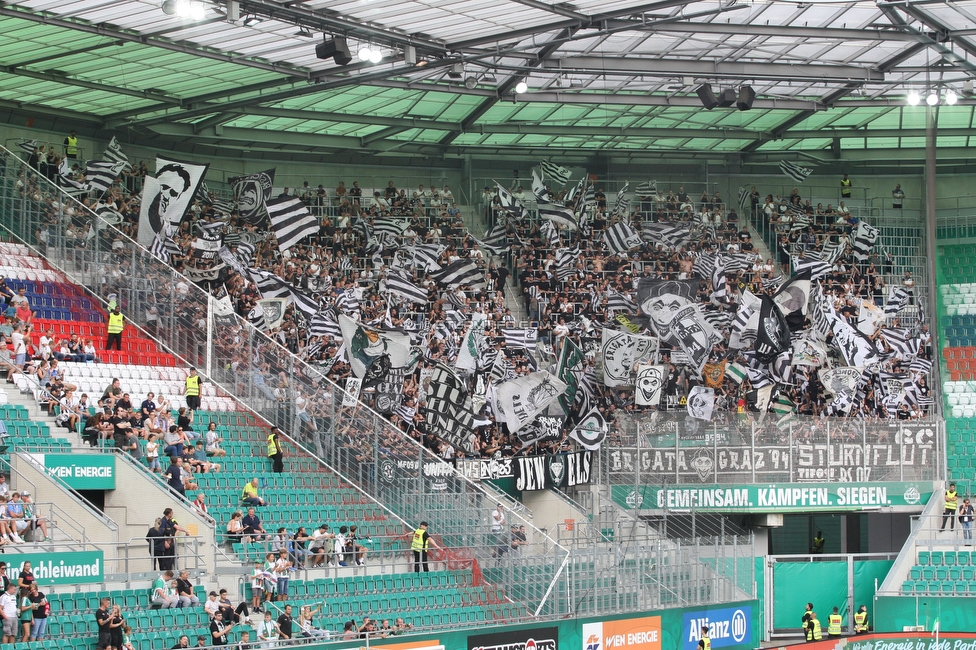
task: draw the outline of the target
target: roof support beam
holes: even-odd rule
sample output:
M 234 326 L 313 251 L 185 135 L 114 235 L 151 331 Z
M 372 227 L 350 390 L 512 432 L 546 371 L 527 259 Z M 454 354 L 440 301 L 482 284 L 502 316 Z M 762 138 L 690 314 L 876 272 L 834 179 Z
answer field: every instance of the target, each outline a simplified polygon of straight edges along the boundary
M 238 115 L 234 113 L 218 113 L 218 114 L 192 124 L 193 131 L 196 133 L 200 133 L 209 128 L 214 128 L 235 119 Z
M 135 90 L 127 88 L 88 81 L 50 72 L 39 72 L 25 69 L 15 66 L 8 65 L 6 66 L 0 65 L 0 73 L 2 73 L 88 89 L 114 94 L 124 95 L 146 100 L 151 100 L 172 106 L 179 104 L 179 100 L 162 94 L 143 90 Z
M 545 69 L 579 73 L 620 75 L 675 76 L 693 76 L 723 79 L 762 79 L 830 82 L 869 81 L 884 81 L 884 73 L 870 68 L 848 65 L 799 65 L 786 63 L 718 62 L 679 59 L 623 58 L 608 58 L 593 56 L 570 56 L 542 63 Z
M 360 139 L 364 148 L 374 142 L 380 141 L 408 130 L 410 129 L 396 127 L 389 127 L 361 137 Z
M 0 5 L 0 15 L 52 26 L 105 36 L 117 40 L 126 41 L 192 55 L 213 60 L 221 61 L 301 78 L 309 78 L 309 72 L 283 65 L 231 55 L 183 42 L 175 42 L 145 34 L 121 30 L 101 24 L 97 25 L 59 17 L 51 14 L 37 13 L 10 5 Z
M 930 27 L 934 29 L 945 33 L 951 41 L 957 45 L 964 51 L 971 56 L 976 57 L 976 46 L 965 38 L 958 36 L 953 36 L 951 27 L 921 8 L 908 2 L 904 2 L 897 5 L 899 9 Z
M 721 34 L 751 36 L 765 36 L 789 38 L 839 39 L 847 42 L 856 41 L 908 41 L 913 40 L 911 36 L 899 31 L 876 29 L 830 28 L 787 26 L 781 25 L 745 24 L 726 22 L 664 22 L 643 24 L 639 21 L 612 20 L 605 23 L 607 29 L 625 28 L 629 25 L 635 31 Z
M 109 47 L 123 46 L 125 41 L 115 40 L 82 48 L 63 52 L 16 63 L 10 65 L 10 67 L 15 67 L 19 68 L 32 66 L 54 60 L 58 60 L 79 55 L 88 53 Z

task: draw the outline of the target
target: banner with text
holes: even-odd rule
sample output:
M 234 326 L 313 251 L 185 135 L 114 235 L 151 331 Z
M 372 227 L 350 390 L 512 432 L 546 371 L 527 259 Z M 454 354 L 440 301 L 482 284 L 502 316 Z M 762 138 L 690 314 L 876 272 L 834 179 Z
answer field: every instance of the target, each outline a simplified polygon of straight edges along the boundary
M 115 478 L 115 457 L 111 454 L 64 454 L 38 453 L 28 455 L 35 463 L 43 467 L 48 474 L 61 480 L 70 488 L 76 490 L 112 490 L 116 489 Z
M 16 582 L 25 562 L 30 562 L 35 581 L 40 585 L 67 585 L 105 582 L 103 550 L 48 553 L 48 552 L 7 554 L 5 558 L 8 564 L 8 577 Z
M 903 508 L 921 510 L 933 494 L 934 484 L 930 482 L 905 483 L 899 482 L 857 483 L 801 484 L 675 486 L 664 487 L 642 485 L 637 492 L 633 486 L 612 486 L 612 495 L 615 502 L 628 509 L 679 510 L 705 512 L 734 512 L 773 513 L 877 510 L 883 508 Z

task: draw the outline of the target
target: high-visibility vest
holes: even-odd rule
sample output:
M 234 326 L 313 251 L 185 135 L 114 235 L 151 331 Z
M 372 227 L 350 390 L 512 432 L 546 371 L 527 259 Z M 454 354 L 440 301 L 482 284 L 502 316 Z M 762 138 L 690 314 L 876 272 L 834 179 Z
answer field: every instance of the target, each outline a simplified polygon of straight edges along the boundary
M 840 183 L 842 187 L 842 195 L 846 196 L 850 196 L 850 190 L 852 183 L 850 179 L 842 179 Z
M 820 622 L 815 618 L 811 620 L 813 625 L 812 630 L 809 626 L 807 629 L 807 640 L 812 640 L 817 641 L 822 640 L 822 634 Z
M 78 138 L 69 136 L 65 138 L 67 143 L 65 150 L 67 155 L 73 156 L 77 155 Z
M 423 539 L 426 532 L 422 527 L 415 530 L 411 544 L 411 551 L 423 551 L 427 550 L 427 540 Z
M 267 441 L 268 447 L 267 453 L 268 457 L 272 457 L 281 451 L 276 435 L 272 433 L 273 434 L 269 434 Z
M 947 510 L 951 509 L 954 511 L 958 509 L 957 496 L 957 492 L 954 490 L 947 490 L 945 494 L 945 509 Z
M 855 632 L 861 632 L 866 631 L 867 627 L 866 623 L 867 621 L 867 612 L 857 612 L 854 616 L 855 628 Z
M 117 334 L 123 332 L 124 322 L 124 316 L 120 313 L 117 314 L 113 312 L 109 314 L 109 318 L 107 330 L 108 334 Z
M 830 614 L 828 621 L 828 635 L 840 635 L 842 632 L 842 617 L 838 614 Z
M 185 381 L 186 392 L 185 393 L 186 396 L 199 396 L 200 392 L 200 382 L 201 378 L 198 374 L 193 376 L 188 376 Z
M 701 643 L 702 650 L 710 650 L 711 646 L 711 641 L 708 636 L 704 636 L 700 639 Z

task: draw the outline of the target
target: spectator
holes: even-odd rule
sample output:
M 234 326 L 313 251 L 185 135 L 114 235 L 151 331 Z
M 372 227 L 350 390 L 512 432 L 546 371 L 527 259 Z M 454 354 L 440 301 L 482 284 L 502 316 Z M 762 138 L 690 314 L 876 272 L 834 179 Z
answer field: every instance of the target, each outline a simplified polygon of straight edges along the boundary
M 218 601 L 218 593 L 215 591 L 209 591 L 207 599 L 204 604 L 204 609 L 212 620 L 216 612 L 220 610 L 220 605 Z
M 892 192 L 892 207 L 895 209 L 902 209 L 905 196 L 904 192 L 901 188 L 901 184 L 896 184 L 895 188 Z
M 279 551 L 278 559 L 276 559 L 274 571 L 276 578 L 277 585 L 276 594 L 276 600 L 280 601 L 287 600 L 290 575 L 293 564 L 289 556 L 288 550 L 284 548 Z
M 210 624 L 211 637 L 212 645 L 217 646 L 227 645 L 228 641 L 228 635 L 235 625 L 231 622 L 226 624 L 223 620 L 222 612 L 218 610 Z
M 262 621 L 258 623 L 256 632 L 257 638 L 261 643 L 261 648 L 268 649 L 275 647 L 280 636 L 279 624 L 273 620 L 271 612 L 264 612 L 264 616 Z
M 179 607 L 179 596 L 169 594 L 169 586 L 173 579 L 173 570 L 166 570 L 155 579 L 152 586 L 152 595 L 149 602 L 153 605 L 157 605 L 162 609 L 166 609 Z
M 259 516 L 257 515 L 254 507 L 249 507 L 246 515 L 242 518 L 243 532 L 246 541 L 252 540 L 259 541 L 267 537 L 267 534 L 263 527 Z
M 244 542 L 244 527 L 242 522 L 243 514 L 239 509 L 232 514 L 226 526 L 227 541 L 232 544 Z
M 162 474 L 161 465 L 159 459 L 159 444 L 155 433 L 149 433 L 145 450 L 148 467 L 151 473 L 158 474 Z
M 236 624 L 243 622 L 250 625 L 251 621 L 246 601 L 243 601 L 235 608 L 230 600 L 226 589 L 221 589 L 219 593 L 219 598 L 218 602 L 225 621 L 232 622 Z
M 255 612 L 262 612 L 262 605 L 267 599 L 265 592 L 265 587 L 268 576 L 260 560 L 256 560 L 254 564 L 255 565 L 251 575 L 252 599 L 252 610 Z
M 205 495 L 203 492 L 199 492 L 196 497 L 191 503 L 191 507 L 199 514 L 212 523 L 214 520 L 209 514 Z
M 314 625 L 313 617 L 321 611 L 321 606 L 317 606 L 314 610 L 311 606 L 301 606 L 300 611 L 298 624 L 304 638 L 311 639 L 318 639 L 326 641 L 330 639 L 330 633 L 326 630 L 317 629 Z
M 97 641 L 97 650 L 106 650 L 111 647 L 111 635 L 109 625 L 111 618 L 110 607 L 111 599 L 107 597 L 103 597 L 100 601 L 99 605 L 94 614 L 98 634 Z M 6 615 L 4 621 L 5 628 L 3 633 L 6 634 Z M 2 606 L 2 597 L 0 597 L 0 606 Z M 8 642 L 5 637 L 3 642 Z M 9 593 L 9 585 L 6 593 Z
M 264 500 L 259 496 L 258 485 L 258 478 L 255 477 L 243 487 L 242 493 L 241 502 L 253 506 L 265 506 L 266 504 Z
M 171 458 L 171 463 L 165 474 L 167 477 L 167 482 L 170 488 L 181 496 L 185 498 L 184 476 L 183 463 L 181 456 L 175 456 Z
M 176 643 L 171 650 L 183 650 L 190 647 L 189 641 L 189 637 L 186 635 L 181 635 Z
M 29 522 L 29 528 L 32 532 L 40 529 L 43 536 L 41 540 L 34 539 L 35 543 L 36 541 L 45 542 L 51 540 L 47 526 L 47 522 L 45 518 L 37 516 L 36 507 L 32 500 L 31 494 L 27 491 L 22 491 L 21 498 L 25 520 Z
M 29 592 L 30 602 L 34 605 L 33 612 L 33 619 L 29 637 L 29 641 L 43 641 L 46 634 L 47 621 L 50 613 L 50 605 L 44 593 L 39 590 L 38 586 L 35 581 L 30 587 Z
M 292 607 L 290 604 L 284 606 L 284 612 L 278 617 L 277 622 L 280 638 L 288 640 L 293 638 L 293 628 Z
M 123 644 L 123 628 L 125 621 L 119 605 L 115 604 L 111 607 L 109 628 L 111 644 L 112 648 L 120 649 Z
M 30 599 L 30 587 L 23 587 L 19 589 L 18 604 L 19 621 L 22 629 L 21 636 L 21 643 L 27 643 L 30 638 L 30 633 L 33 622 L 33 615 L 36 605 Z
M 521 548 L 528 545 L 526 533 L 524 525 L 518 526 L 513 524 L 511 527 L 511 541 L 510 543 L 513 555 L 516 556 L 521 555 Z
M 189 571 L 184 570 L 179 573 L 177 581 L 177 594 L 179 602 L 179 607 L 186 607 L 191 606 L 195 607 L 199 605 L 199 597 L 195 595 L 192 583 L 189 576 Z
M 205 437 L 206 452 L 208 456 L 215 457 L 222 457 L 226 455 L 226 451 L 220 447 L 220 443 L 223 441 L 216 430 L 216 422 L 210 422 Z
M 331 565 L 331 551 L 334 545 L 335 535 L 330 532 L 328 525 L 323 523 L 313 532 L 309 552 L 313 559 L 313 568 L 319 566 L 328 561 Z

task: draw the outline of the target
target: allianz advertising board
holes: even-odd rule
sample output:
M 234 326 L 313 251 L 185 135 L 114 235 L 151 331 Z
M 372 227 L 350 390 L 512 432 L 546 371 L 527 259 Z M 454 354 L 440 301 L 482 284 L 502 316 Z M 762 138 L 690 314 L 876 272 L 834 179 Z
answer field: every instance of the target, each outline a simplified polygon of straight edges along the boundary
M 752 615 L 750 606 L 742 606 L 729 608 L 709 609 L 684 613 L 682 621 L 682 643 L 681 650 L 696 650 L 702 637 L 702 628 L 707 626 L 712 648 L 719 648 L 747 643 L 752 640 L 751 621 Z

